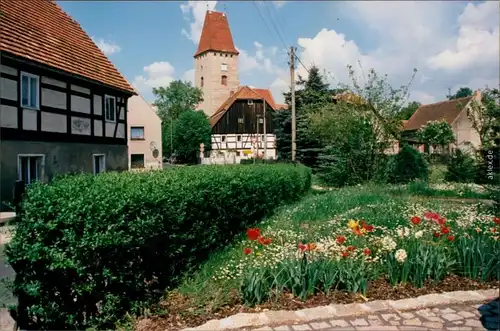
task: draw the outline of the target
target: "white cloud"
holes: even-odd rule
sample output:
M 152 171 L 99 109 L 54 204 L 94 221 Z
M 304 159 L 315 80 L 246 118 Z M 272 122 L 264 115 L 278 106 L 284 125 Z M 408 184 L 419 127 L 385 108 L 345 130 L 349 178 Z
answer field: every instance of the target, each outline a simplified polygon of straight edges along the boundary
M 198 44 L 200 38 L 205 16 L 207 10 L 214 10 L 218 1 L 187 1 L 186 5 L 181 3 L 180 8 L 185 19 L 190 22 L 190 26 L 189 31 L 183 28 L 180 33 L 185 36 L 196 44 Z
M 270 84 L 270 89 L 274 98 L 277 103 L 282 103 L 284 102 L 283 93 L 289 91 L 290 87 L 290 82 L 285 80 L 281 78 L 277 78 Z
M 94 42 L 101 51 L 107 56 L 109 56 L 115 53 L 117 53 L 121 51 L 121 47 L 114 42 L 112 41 L 106 41 L 102 38 L 96 38 L 92 37 L 93 42 Z
M 182 76 L 182 80 L 185 81 L 192 82 L 190 83 L 194 84 L 194 76 L 195 70 L 193 69 L 189 69 L 191 70 L 187 70 Z
M 476 6 L 469 3 L 458 19 L 460 26 L 458 37 L 454 46 L 446 49 L 428 59 L 428 64 L 431 69 L 462 70 L 481 65 L 491 66 L 498 62 L 499 50 L 499 15 L 498 17 L 499 6 L 499 2 L 486 2 Z

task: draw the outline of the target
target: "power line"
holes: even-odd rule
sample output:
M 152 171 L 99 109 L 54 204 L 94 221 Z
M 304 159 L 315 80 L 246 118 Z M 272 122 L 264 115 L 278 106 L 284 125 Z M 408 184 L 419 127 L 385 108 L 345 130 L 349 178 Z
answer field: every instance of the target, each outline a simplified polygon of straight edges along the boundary
M 275 21 L 273 18 L 273 14 L 272 16 L 271 12 L 268 7 L 265 1 L 262 1 L 263 6 L 264 6 L 268 13 L 271 19 L 271 22 L 281 41 L 285 49 L 287 48 L 286 44 L 283 39 L 279 30 L 276 24 L 275 25 Z
M 272 35 L 273 39 L 275 39 L 275 41 L 277 41 L 274 35 L 271 31 L 271 30 L 268 25 L 256 3 L 256 1 L 252 1 L 252 2 L 258 13 L 261 18 L 261 19 L 264 23 L 266 27 L 266 28 L 270 35 Z M 287 48 L 285 45 L 285 49 Z

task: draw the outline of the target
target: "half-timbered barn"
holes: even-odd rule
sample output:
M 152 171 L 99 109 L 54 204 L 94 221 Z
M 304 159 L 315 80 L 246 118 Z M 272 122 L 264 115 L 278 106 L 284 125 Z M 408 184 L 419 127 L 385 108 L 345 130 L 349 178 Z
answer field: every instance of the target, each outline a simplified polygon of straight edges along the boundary
M 126 170 L 128 166 L 127 135 L 127 99 L 136 93 L 130 85 L 78 24 L 53 1 L 39 0 L 24 1 L 0 1 L 0 153 L 1 201 L 11 200 L 16 179 L 28 184 L 38 180 L 50 180 L 56 173 L 81 172 L 99 173 L 106 170 Z

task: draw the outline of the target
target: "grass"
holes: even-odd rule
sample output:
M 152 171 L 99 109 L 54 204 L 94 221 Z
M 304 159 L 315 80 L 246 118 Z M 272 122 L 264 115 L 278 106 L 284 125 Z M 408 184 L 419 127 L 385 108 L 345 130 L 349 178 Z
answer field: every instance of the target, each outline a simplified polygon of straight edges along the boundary
M 460 218 L 464 215 L 471 215 L 475 216 L 488 214 L 484 206 L 472 205 L 454 201 L 438 201 L 428 196 L 417 203 L 412 199 L 412 195 L 447 196 L 448 190 L 431 189 L 418 183 L 407 186 L 389 186 L 367 185 L 360 187 L 349 187 L 327 192 L 320 195 L 311 194 L 296 204 L 282 208 L 272 217 L 262 222 L 259 226 L 265 236 L 270 236 L 280 244 L 285 245 L 294 242 L 289 248 L 297 250 L 296 242 L 314 242 L 321 238 L 329 237 L 350 218 L 363 219 L 376 227 L 381 226 L 393 231 L 398 227 L 407 226 L 411 214 L 428 210 L 438 211 L 450 219 Z M 193 309 L 201 314 L 207 309 L 212 309 L 230 304 L 235 292 L 241 289 L 243 268 L 241 263 L 243 249 L 250 244 L 243 233 L 231 246 L 220 252 L 214 253 L 210 259 L 180 285 L 176 291 L 192 302 Z M 270 251 L 270 264 L 279 262 L 279 253 Z M 472 190 L 464 196 L 471 197 L 482 197 L 484 196 Z M 455 191 L 455 196 L 463 197 Z M 252 247 L 256 251 L 258 246 Z

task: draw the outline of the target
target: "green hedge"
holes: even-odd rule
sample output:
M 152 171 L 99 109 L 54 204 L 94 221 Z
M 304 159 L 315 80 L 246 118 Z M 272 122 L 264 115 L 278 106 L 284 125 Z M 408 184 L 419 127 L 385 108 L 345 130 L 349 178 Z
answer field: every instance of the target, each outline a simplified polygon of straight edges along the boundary
M 6 251 L 7 257 L 15 272 L 14 293 L 18 297 L 17 322 L 21 329 L 83 329 L 87 327 L 109 328 L 127 312 L 137 313 L 141 308 L 157 299 L 168 286 L 174 286 L 183 273 L 195 267 L 213 251 L 229 244 L 233 238 L 274 210 L 278 205 L 296 200 L 309 190 L 312 176 L 308 168 L 297 165 L 271 165 L 237 166 L 200 166 L 142 173 L 107 173 L 96 176 L 86 175 L 63 177 L 49 184 L 34 184 L 27 192 L 21 206 L 21 218 L 14 237 Z

